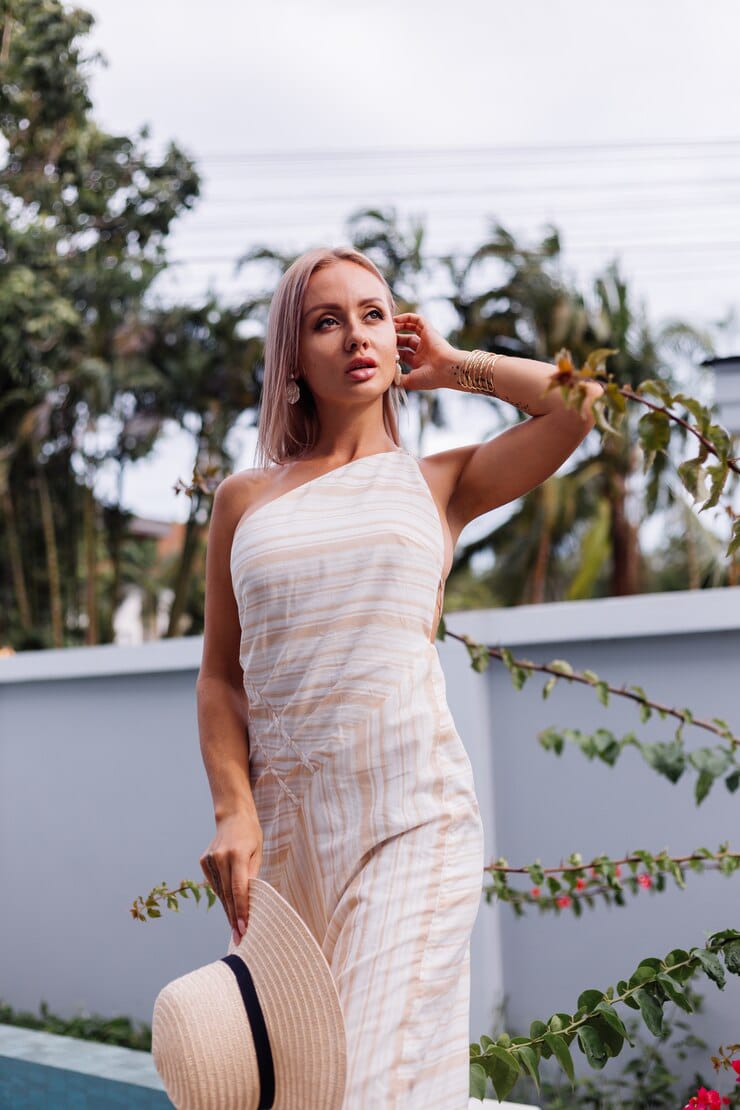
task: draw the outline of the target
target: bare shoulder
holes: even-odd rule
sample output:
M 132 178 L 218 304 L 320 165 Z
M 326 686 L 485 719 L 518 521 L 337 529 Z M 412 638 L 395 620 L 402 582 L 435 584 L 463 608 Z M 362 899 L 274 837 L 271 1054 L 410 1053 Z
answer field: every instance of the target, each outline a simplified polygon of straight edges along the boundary
M 221 481 L 215 491 L 212 518 L 212 524 L 232 533 L 239 519 L 264 488 L 268 477 L 267 470 L 262 468 L 251 468 L 242 470 L 229 475 Z

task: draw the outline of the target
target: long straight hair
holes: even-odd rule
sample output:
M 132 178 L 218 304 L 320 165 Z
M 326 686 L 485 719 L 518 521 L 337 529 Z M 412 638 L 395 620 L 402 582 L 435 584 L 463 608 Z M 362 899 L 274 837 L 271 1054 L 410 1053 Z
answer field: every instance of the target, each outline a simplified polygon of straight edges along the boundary
M 313 248 L 299 256 L 284 273 L 271 300 L 264 346 L 264 374 L 257 442 L 257 467 L 263 467 L 270 463 L 280 463 L 296 457 L 315 444 L 319 433 L 318 413 L 310 389 L 301 377 L 298 381 L 300 396 L 295 404 L 288 403 L 286 392 L 288 381 L 298 373 L 300 329 L 305 294 L 312 274 L 338 261 L 348 260 L 362 266 L 379 278 L 385 288 L 392 316 L 398 313 L 398 307 L 385 277 L 371 259 L 351 246 Z M 395 443 L 400 446 L 398 422 L 400 388 L 393 383 L 383 396 L 383 419 L 386 430 Z

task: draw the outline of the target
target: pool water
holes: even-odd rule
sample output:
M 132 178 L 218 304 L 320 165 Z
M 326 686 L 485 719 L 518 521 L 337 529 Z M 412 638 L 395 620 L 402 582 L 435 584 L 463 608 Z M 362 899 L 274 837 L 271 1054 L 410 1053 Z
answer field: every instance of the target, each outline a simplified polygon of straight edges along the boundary
M 156 1110 L 171 1108 L 172 1104 L 164 1092 L 141 1086 L 27 1061 L 0 1057 L 0 1109 L 5 1110 L 101 1110 L 105 1108 L 136 1108 Z
M 166 1110 L 172 1106 L 149 1053 L 0 1024 L 0 1110 L 105 1110 L 112 1108 Z

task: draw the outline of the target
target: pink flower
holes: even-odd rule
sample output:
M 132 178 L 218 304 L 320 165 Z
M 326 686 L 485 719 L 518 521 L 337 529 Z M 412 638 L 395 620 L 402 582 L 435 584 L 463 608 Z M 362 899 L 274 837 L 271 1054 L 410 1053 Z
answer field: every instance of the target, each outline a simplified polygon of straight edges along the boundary
M 536 887 L 531 888 L 530 895 L 535 898 L 540 896 L 541 892 L 540 888 L 535 886 Z
M 563 895 L 556 898 L 556 903 L 559 907 L 564 908 L 568 907 L 571 903 L 571 899 L 569 895 Z
M 616 877 L 620 877 L 621 873 L 621 867 L 618 863 L 616 866 L 615 864 L 615 873 Z
M 736 1081 L 740 1083 L 740 1060 L 731 1060 L 731 1066 L 735 1072 L 737 1077 Z
M 637 880 L 640 886 L 644 888 L 650 888 L 652 885 L 652 879 L 649 875 L 645 874 L 639 875 Z
M 576 889 L 581 890 L 586 886 L 586 880 L 581 877 L 576 880 Z
M 730 1099 L 725 1096 L 721 1096 L 717 1090 L 708 1090 L 704 1087 L 700 1087 L 696 1096 L 693 1096 L 683 1110 L 713 1110 L 724 1105 L 729 1105 Z

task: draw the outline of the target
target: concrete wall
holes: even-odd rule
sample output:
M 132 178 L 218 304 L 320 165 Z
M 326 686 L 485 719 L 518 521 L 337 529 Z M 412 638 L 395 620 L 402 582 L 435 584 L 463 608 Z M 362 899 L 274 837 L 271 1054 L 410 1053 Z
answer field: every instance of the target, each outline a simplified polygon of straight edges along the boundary
M 1 903 L 0 998 L 15 1007 L 37 1008 L 43 998 L 54 1011 L 123 1014 L 149 1021 L 156 992 L 169 980 L 225 953 L 229 925 L 218 903 L 209 911 L 192 903 L 143 925 L 127 912 L 134 898 L 158 883 L 201 878 L 198 858 L 213 834 L 211 799 L 199 751 L 194 685 L 203 645 L 199 637 L 125 647 L 111 646 L 28 653 L 0 659 L 0 899 Z M 699 809 L 693 802 L 694 776 L 687 773 L 676 787 L 650 770 L 635 749 L 625 753 L 613 770 L 572 749 L 559 758 L 540 749 L 535 734 L 549 724 L 591 729 L 604 724 L 620 735 L 631 728 L 643 739 L 672 738 L 671 721 L 641 723 L 634 705 L 618 698 L 605 709 L 591 689 L 561 682 L 544 702 L 540 675 L 515 692 L 504 665 L 494 661 L 482 675 L 472 670 L 463 644 L 451 638 L 438 644 L 450 708 L 473 765 L 485 827 L 488 860 L 504 854 L 513 866 L 540 859 L 553 867 L 576 849 L 587 859 L 601 852 L 619 856 L 639 847 L 681 854 L 728 839 L 735 850 L 740 794 L 730 795 L 720 782 Z M 737 692 L 740 657 L 740 587 L 448 614 L 447 628 L 540 662 L 566 657 L 578 669 L 589 667 L 616 685 L 636 683 L 667 706 L 688 706 L 700 717 L 722 716 L 738 733 Z M 740 924 L 740 878 L 689 876 L 687 891 L 642 892 L 625 908 L 585 910 L 581 918 L 535 914 L 517 921 L 508 906 L 481 904 L 474 932 L 471 1040 L 492 1029 L 497 1007 L 505 998 L 508 1029 L 575 1007 L 578 993 L 586 987 L 605 987 L 630 974 L 641 958 L 702 944 L 708 932 Z M 706 996 L 705 1014 L 695 1019 L 694 1028 L 715 1049 L 737 1035 L 740 983 L 733 977 L 722 994 L 706 980 L 696 982 Z M 712 743 L 709 734 L 687 727 L 684 735 L 690 748 Z

